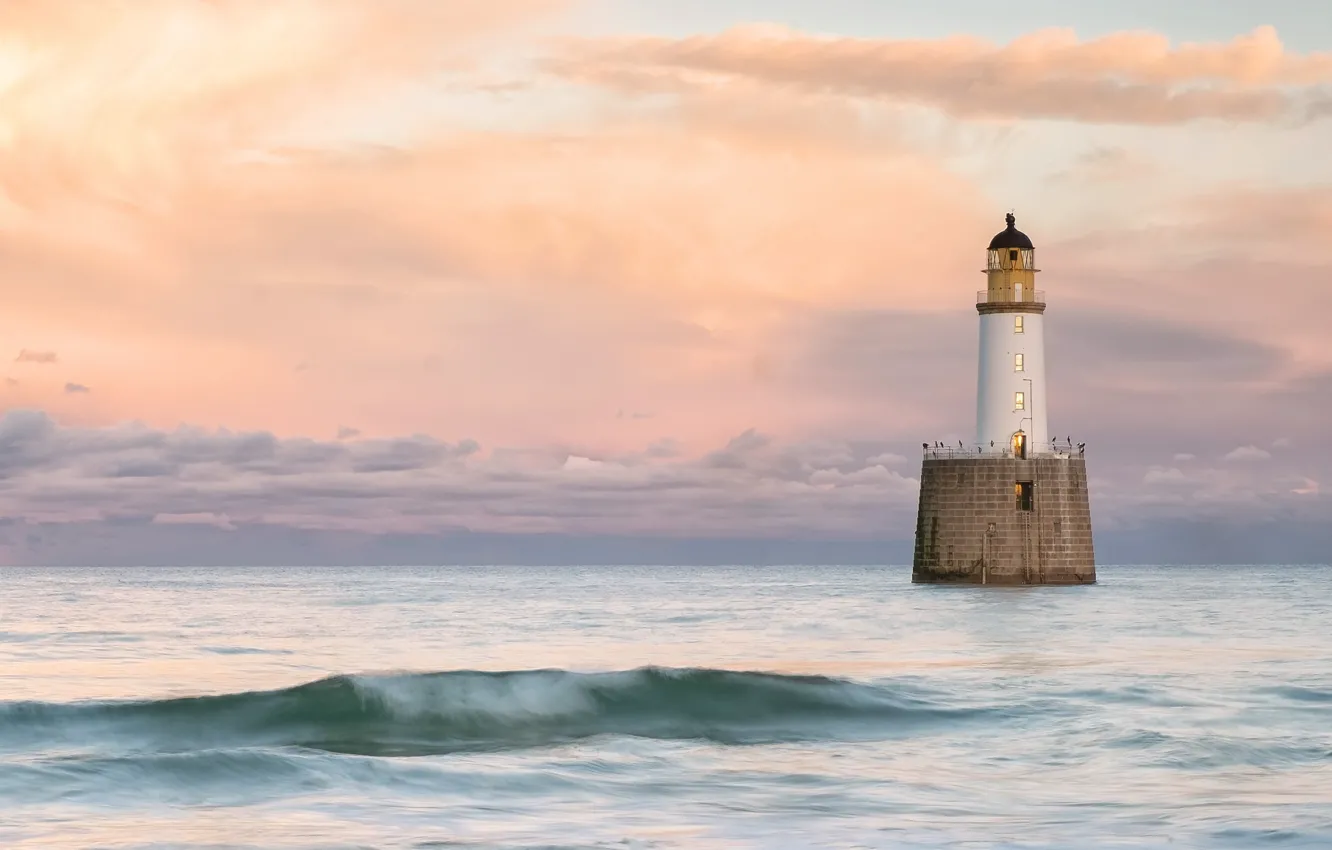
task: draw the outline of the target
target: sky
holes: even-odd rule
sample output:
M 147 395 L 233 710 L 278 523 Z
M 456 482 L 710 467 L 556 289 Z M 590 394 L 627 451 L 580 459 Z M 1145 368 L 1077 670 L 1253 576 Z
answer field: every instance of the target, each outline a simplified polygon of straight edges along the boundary
M 1087 447 L 1100 561 L 1332 561 L 1332 450 L 1324 436 L 1332 387 L 1332 20 L 1304 0 L 1211 3 L 1203 16 L 1180 4 L 850 0 L 491 0 L 485 4 L 448 0 L 6 0 L 0 22 L 0 350 L 5 353 L 0 440 L 0 563 L 217 563 L 910 560 L 921 441 L 969 439 L 974 422 L 977 314 L 985 246 L 1010 209 L 1035 243 L 1045 297 L 1051 429 Z

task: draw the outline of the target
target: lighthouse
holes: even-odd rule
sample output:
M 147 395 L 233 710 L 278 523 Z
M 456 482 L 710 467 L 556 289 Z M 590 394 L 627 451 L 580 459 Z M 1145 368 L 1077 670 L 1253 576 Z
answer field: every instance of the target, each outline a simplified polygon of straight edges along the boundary
M 986 288 L 977 293 L 976 306 L 979 316 L 976 428 L 973 445 L 925 442 L 913 564 L 914 583 L 1040 584 L 1084 584 L 1096 581 L 1084 444 L 1049 434 L 1044 339 L 1045 293 L 1036 288 L 1035 248 L 1030 238 L 1016 228 L 1015 216 L 1009 213 L 1005 229 L 993 237 L 986 251 Z

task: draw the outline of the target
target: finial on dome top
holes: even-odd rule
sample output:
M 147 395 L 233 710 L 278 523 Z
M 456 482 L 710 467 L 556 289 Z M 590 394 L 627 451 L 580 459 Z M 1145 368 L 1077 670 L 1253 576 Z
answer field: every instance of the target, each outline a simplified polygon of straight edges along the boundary
M 1005 215 L 1005 222 L 1009 228 L 1015 228 L 1015 216 L 1011 211 Z

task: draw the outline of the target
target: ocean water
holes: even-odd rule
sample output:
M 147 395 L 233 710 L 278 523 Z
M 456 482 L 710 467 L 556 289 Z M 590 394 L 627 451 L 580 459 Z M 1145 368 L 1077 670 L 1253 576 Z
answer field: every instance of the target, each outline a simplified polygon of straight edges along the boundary
M 1332 847 L 1332 567 L 1102 567 L 1094 587 L 1013 589 L 911 586 L 908 568 L 828 567 L 772 568 L 5 569 L 0 575 L 0 848 L 853 848 Z

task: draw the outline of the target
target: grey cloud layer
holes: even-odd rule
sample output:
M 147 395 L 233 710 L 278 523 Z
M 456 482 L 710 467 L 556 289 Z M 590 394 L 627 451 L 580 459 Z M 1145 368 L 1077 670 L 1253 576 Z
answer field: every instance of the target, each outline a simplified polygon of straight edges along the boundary
M 425 437 L 328 441 L 280 439 L 266 432 L 242 433 L 188 429 L 160 431 L 137 425 L 92 429 L 61 427 L 41 412 L 15 411 L 0 420 L 0 474 L 4 474 L 3 514 L 33 522 L 129 518 L 278 524 L 299 527 L 430 533 L 462 529 L 478 531 L 616 533 L 770 534 L 777 531 L 808 534 L 873 532 L 887 513 L 910 511 L 917 487 L 909 469 L 891 469 L 901 460 L 878 447 L 815 443 L 777 447 L 757 432 L 745 432 L 717 451 L 696 459 L 664 459 L 658 444 L 640 453 L 594 459 L 559 450 L 482 452 L 473 440 L 448 443 Z
M 461 534 L 614 536 L 628 553 L 631 536 L 683 540 L 910 540 L 915 517 L 917 453 L 909 446 L 831 441 L 780 444 L 750 429 L 713 451 L 687 459 L 653 444 L 641 452 L 592 458 L 558 448 L 483 451 L 474 441 L 445 442 L 422 436 L 324 441 L 187 428 L 165 431 L 132 424 L 103 428 L 62 427 L 37 411 L 13 411 L 0 420 L 0 542 L 11 558 L 40 558 L 41 541 L 61 540 L 61 562 L 116 562 L 127 552 L 185 539 L 161 526 L 245 530 L 250 541 L 268 539 L 254 529 L 286 529 L 290 532 L 358 535 L 362 543 L 372 538 L 419 542 L 402 551 L 429 552 L 423 541 L 452 539 Z M 1328 509 L 1317 476 L 1306 473 L 1299 441 L 1280 439 L 1269 443 L 1234 445 L 1193 458 L 1154 446 L 1124 443 L 1092 458 L 1092 486 L 1099 528 L 1111 532 L 1154 520 L 1314 521 Z M 113 529 L 118 553 L 102 551 L 98 529 Z
M 1134 423 L 1151 422 L 1153 445 L 1169 434 L 1196 448 L 1245 440 L 1260 423 L 1264 433 L 1299 405 L 1319 405 L 1318 394 L 1306 378 L 1282 383 L 1282 371 L 1292 363 L 1289 353 L 1276 345 L 1248 339 L 1194 323 L 1086 307 L 1060 305 L 1056 299 L 1046 316 L 1047 347 L 1055 419 L 1085 434 L 1094 429 L 1099 449 L 1141 452 L 1124 431 Z M 917 409 L 930 430 L 915 432 L 923 439 L 967 429 L 974 413 L 976 330 L 974 315 L 960 309 L 946 313 L 876 310 L 812 311 L 780 333 L 786 376 L 805 393 L 858 394 L 866 405 L 885 404 L 898 411 Z M 1197 414 L 1211 405 L 1222 405 L 1229 415 L 1203 430 Z M 1289 425 L 1308 443 L 1316 433 L 1296 420 Z M 1266 382 L 1278 387 L 1267 400 L 1250 385 Z M 905 438 L 897 423 L 887 420 L 884 427 Z

